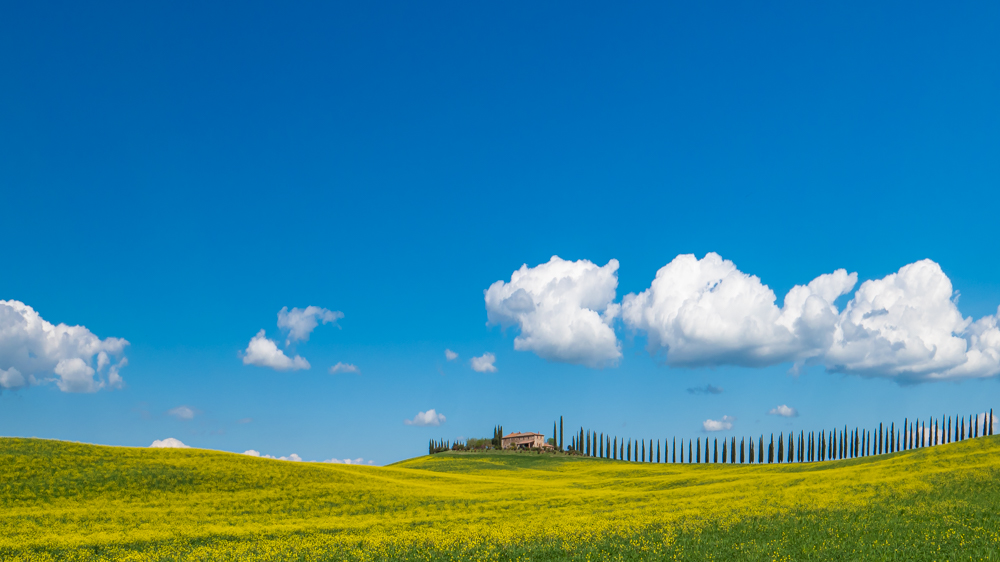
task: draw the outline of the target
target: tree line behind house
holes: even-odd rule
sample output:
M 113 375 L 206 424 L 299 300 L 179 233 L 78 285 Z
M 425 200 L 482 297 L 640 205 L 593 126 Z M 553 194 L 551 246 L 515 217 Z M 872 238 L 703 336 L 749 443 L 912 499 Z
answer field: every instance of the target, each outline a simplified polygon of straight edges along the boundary
M 821 431 L 780 433 L 770 434 L 765 443 L 765 436 L 721 438 L 708 437 L 693 439 L 636 439 L 607 435 L 581 427 L 565 445 L 563 416 L 553 426 L 553 436 L 547 440 L 553 452 L 630 462 L 671 463 L 730 463 L 753 464 L 793 462 L 818 462 L 878 455 L 954 442 L 993 434 L 993 409 L 988 414 L 970 415 L 967 419 L 959 416 L 910 420 L 906 418 L 898 429 L 893 422 L 870 429 L 845 427 Z M 494 427 L 492 438 L 474 438 L 454 441 L 430 440 L 429 453 L 433 454 L 449 450 L 464 451 L 502 449 L 503 427 L 498 425 Z

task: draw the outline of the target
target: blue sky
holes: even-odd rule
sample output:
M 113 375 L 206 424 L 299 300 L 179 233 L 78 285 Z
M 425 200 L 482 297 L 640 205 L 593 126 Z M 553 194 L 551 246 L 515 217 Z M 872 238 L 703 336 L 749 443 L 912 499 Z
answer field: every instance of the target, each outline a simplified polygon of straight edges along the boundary
M 1000 299 L 997 223 L 1000 153 L 1000 7 L 983 4 L 698 5 L 413 5 L 127 3 L 92 6 L 33 3 L 0 7 L 0 229 L 5 254 L 0 299 L 27 304 L 48 323 L 81 326 L 101 340 L 124 338 L 121 388 L 113 388 L 96 352 L 78 357 L 109 384 L 95 392 L 63 391 L 52 365 L 38 367 L 34 384 L 8 385 L 0 395 L 0 434 L 136 446 L 172 436 L 191 446 L 313 459 L 361 458 L 383 464 L 423 453 L 429 438 L 489 436 L 493 426 L 550 432 L 553 419 L 633 438 L 705 436 L 704 420 L 736 419 L 722 437 L 978 412 L 1000 403 L 996 377 L 987 367 L 967 376 L 932 367 L 919 377 L 888 375 L 885 366 L 830 369 L 833 353 L 814 350 L 813 361 L 789 374 L 804 344 L 747 368 L 748 349 L 717 348 L 710 337 L 698 366 L 679 366 L 677 333 L 656 332 L 664 344 L 649 351 L 651 327 L 621 314 L 604 324 L 621 357 L 596 369 L 542 337 L 533 350 L 515 350 L 515 339 L 543 317 L 509 317 L 511 326 L 489 325 L 484 291 L 525 265 L 534 269 L 556 255 L 577 265 L 618 263 L 612 304 L 649 289 L 658 271 L 680 255 L 716 253 L 773 290 L 779 309 L 788 290 L 840 269 L 857 274 L 857 284 L 831 304 L 840 315 L 864 281 L 881 279 L 918 260 L 931 259 L 961 297 L 944 298 L 973 321 L 996 314 Z M 243 363 L 249 341 L 262 329 L 281 351 L 306 358 L 312 368 L 285 372 Z M 344 313 L 292 345 L 277 323 L 279 310 L 311 306 Z M 20 344 L 13 329 L 0 333 L 0 370 L 13 367 Z M 440 427 L 403 424 L 431 408 L 447 417 Z M 497 372 L 475 372 L 470 359 L 493 352 Z M 968 343 L 930 315 L 910 330 L 936 329 Z M 800 413 L 791 419 L 766 413 L 784 403 Z M 722 394 L 691 394 L 686 389 L 710 384 L 723 388 Z M 338 362 L 357 366 L 359 373 L 327 373 Z M 184 405 L 193 417 L 168 414 Z

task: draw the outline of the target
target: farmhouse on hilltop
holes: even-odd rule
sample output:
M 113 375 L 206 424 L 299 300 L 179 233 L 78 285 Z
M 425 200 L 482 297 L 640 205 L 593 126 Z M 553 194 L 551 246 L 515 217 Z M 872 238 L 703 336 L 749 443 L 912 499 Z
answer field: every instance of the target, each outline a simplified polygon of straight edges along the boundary
M 545 435 L 531 432 L 525 433 L 513 432 L 502 437 L 502 449 L 515 448 L 515 449 L 528 448 L 543 448 L 548 446 L 545 442 Z

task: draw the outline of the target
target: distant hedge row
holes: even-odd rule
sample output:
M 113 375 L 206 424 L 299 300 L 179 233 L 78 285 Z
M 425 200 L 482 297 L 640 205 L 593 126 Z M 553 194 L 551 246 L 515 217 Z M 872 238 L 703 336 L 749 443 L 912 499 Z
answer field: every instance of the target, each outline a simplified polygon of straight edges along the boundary
M 712 438 L 687 439 L 685 455 L 685 440 L 681 437 L 679 445 L 676 437 L 660 440 L 638 440 L 621 438 L 581 428 L 571 437 L 569 446 L 564 448 L 562 416 L 552 430 L 560 450 L 593 457 L 633 462 L 678 463 L 748 463 L 817 462 L 884 454 L 904 450 L 938 445 L 993 434 L 993 409 L 988 414 L 970 415 L 967 423 L 964 417 L 946 417 L 911 421 L 906 419 L 898 430 L 893 423 L 886 427 L 882 424 L 870 430 L 857 427 L 852 430 L 847 427 L 825 431 L 778 434 L 777 441 L 772 433 L 765 446 L 765 436 L 722 439 Z

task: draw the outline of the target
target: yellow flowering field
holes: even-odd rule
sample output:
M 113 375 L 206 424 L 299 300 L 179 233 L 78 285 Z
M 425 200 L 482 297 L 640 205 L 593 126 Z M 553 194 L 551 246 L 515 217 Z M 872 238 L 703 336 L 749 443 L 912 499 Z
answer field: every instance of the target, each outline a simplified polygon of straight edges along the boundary
M 1000 549 L 1000 440 L 998 436 L 861 459 L 790 465 L 648 464 L 534 453 L 443 453 L 382 467 L 287 462 L 205 450 L 117 448 L 32 439 L 0 438 L 0 560 L 564 560 L 996 560 Z

